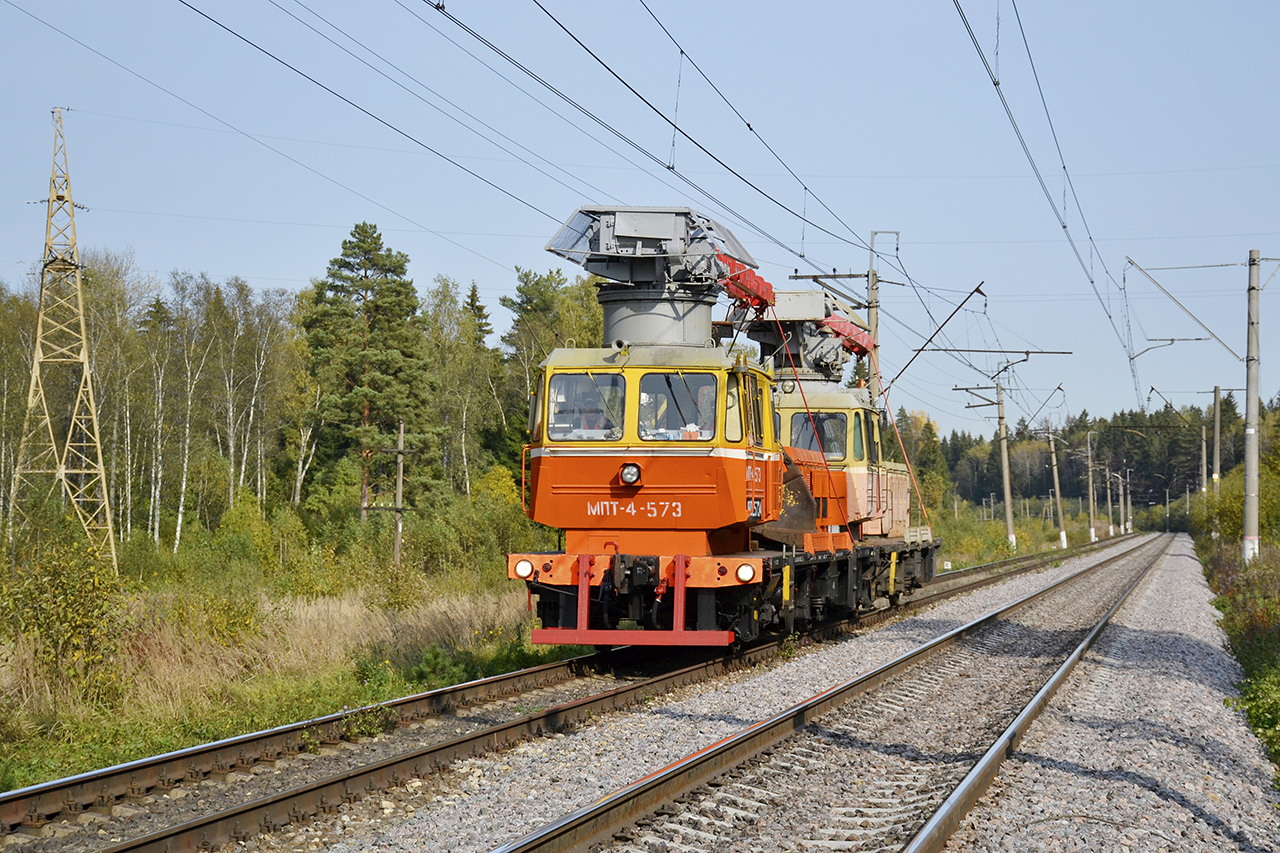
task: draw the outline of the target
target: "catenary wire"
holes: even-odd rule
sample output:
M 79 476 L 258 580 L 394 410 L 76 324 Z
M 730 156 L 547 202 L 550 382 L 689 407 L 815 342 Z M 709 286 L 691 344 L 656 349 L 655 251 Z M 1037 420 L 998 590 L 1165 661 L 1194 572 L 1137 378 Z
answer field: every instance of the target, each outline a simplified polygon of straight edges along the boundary
M 681 54 L 745 126 L 774 158 L 801 186 L 808 195 L 812 195 L 814 199 L 862 245 L 867 246 L 861 236 L 850 226 L 821 198 L 815 193 L 792 167 L 788 164 L 754 127 L 709 76 L 703 70 L 652 10 L 645 0 L 639 0 L 641 5 Z
M 422 0 L 441 13 L 446 19 L 497 54 L 531 79 L 605 130 L 684 183 L 696 193 L 727 212 L 747 228 L 798 258 L 802 257 L 798 251 L 770 233 L 677 169 L 669 168 L 667 163 L 596 114 L 542 77 L 474 29 L 446 10 L 442 4 Z
M 849 240 L 811 220 L 767 191 L 730 165 L 678 125 L 616 71 L 564 24 L 538 0 L 531 0 L 541 11 L 604 69 L 675 131 L 736 178 L 778 207 L 792 216 L 834 238 L 863 249 L 869 248 L 861 239 Z
M 1132 345 L 1121 332 L 1096 283 L 1064 218 L 1058 210 L 1041 172 L 1019 127 L 1007 100 L 959 1 L 953 0 L 955 7 L 1004 108 L 1007 117 L 1047 201 L 1048 201 L 1081 268 L 1084 272 L 1116 336 L 1127 355 L 1132 355 Z M 1141 397 L 1136 367 L 1130 358 L 1130 364 L 1139 401 Z

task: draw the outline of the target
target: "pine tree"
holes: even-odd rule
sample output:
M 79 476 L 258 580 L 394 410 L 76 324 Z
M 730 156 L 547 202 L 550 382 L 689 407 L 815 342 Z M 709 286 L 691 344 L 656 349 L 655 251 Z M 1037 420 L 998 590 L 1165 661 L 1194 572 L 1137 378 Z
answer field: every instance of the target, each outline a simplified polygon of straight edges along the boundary
M 473 282 L 470 287 L 464 308 L 471 316 L 473 324 L 473 332 L 476 346 L 485 347 L 488 336 L 494 331 L 486 308 L 480 300 L 477 285 Z
M 321 418 L 341 439 L 337 452 L 355 452 L 361 459 L 360 492 L 361 517 L 366 519 L 370 500 L 370 472 L 375 452 L 388 445 L 400 417 L 405 419 L 407 433 L 419 425 L 434 383 L 425 354 L 425 339 L 418 321 L 419 301 L 411 279 L 407 277 L 408 256 L 385 247 L 377 227 L 369 223 L 358 223 L 342 246 L 342 254 L 330 261 L 325 279 L 316 281 L 304 300 L 303 325 L 307 333 L 311 371 L 321 388 Z

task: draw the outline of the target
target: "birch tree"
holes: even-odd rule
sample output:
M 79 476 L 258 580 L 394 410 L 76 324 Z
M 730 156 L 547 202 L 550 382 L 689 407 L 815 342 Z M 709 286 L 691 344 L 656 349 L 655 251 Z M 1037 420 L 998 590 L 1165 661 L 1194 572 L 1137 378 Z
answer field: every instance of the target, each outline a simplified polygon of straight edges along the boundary
M 175 299 L 175 335 L 177 339 L 179 363 L 183 381 L 181 390 L 183 410 L 178 499 L 173 547 L 174 554 L 179 548 L 184 521 L 187 485 L 190 468 L 194 406 L 200 395 L 201 385 L 215 340 L 206 330 L 207 305 L 214 288 L 204 274 L 197 278 L 174 273 L 171 284 Z

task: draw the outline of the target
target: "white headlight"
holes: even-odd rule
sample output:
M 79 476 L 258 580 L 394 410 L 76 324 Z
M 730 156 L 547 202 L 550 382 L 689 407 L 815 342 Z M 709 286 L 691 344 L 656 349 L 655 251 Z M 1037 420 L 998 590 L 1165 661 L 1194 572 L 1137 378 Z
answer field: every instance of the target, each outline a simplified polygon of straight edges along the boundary
M 755 575 L 755 569 L 753 565 L 743 563 L 736 569 L 736 576 L 739 582 L 746 583 L 752 581 Z
M 628 485 L 633 485 L 639 482 L 641 474 L 641 470 L 639 465 L 635 463 L 627 463 L 622 466 L 620 473 L 620 478 L 622 483 Z
M 533 563 L 527 559 L 520 559 L 515 565 L 515 574 L 522 579 L 527 579 L 532 576 L 534 569 Z

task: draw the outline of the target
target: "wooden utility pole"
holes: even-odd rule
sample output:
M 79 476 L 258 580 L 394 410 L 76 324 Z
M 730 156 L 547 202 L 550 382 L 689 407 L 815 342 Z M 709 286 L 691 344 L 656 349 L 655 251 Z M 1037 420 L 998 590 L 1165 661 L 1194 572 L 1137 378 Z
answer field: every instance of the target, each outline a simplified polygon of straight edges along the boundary
M 93 549 L 109 557 L 114 571 L 118 571 L 107 484 L 101 446 L 84 307 L 83 286 L 78 254 L 61 108 L 54 110 L 55 143 L 47 212 L 44 254 L 42 261 L 40 297 L 28 397 L 10 494 L 9 542 L 13 545 L 15 524 L 27 520 L 58 492 L 73 508 Z M 77 388 L 69 411 L 51 408 L 50 394 L 54 403 L 65 403 L 56 396 L 60 389 Z
M 1244 453 L 1244 487 L 1242 563 L 1247 564 L 1258 556 L 1259 550 L 1259 370 L 1260 366 L 1259 335 L 1260 296 L 1259 279 L 1259 250 L 1250 250 L 1248 263 L 1247 338 L 1246 367 L 1246 407 Z

